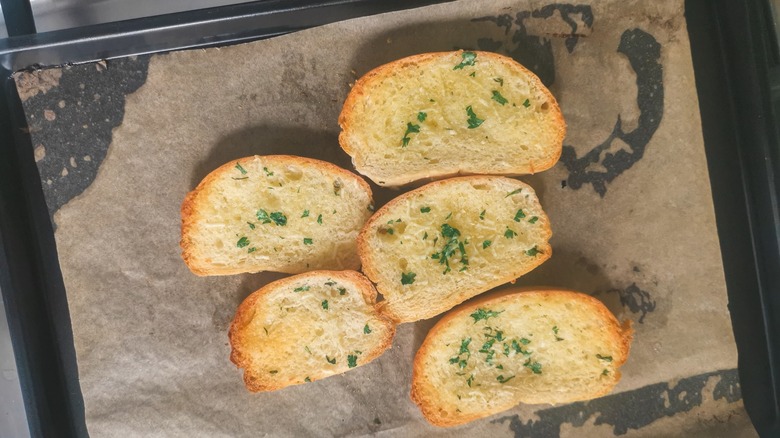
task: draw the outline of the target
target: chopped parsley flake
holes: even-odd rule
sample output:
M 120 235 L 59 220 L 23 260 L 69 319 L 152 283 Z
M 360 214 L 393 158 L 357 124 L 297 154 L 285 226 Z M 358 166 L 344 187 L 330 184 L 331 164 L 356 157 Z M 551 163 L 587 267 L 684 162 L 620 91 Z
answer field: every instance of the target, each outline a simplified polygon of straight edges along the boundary
M 529 359 L 522 365 L 528 368 L 535 374 L 541 374 L 542 372 L 542 366 L 540 363 L 536 362 L 531 362 L 531 359 Z
M 451 212 L 446 216 L 445 220 L 449 220 L 447 219 L 451 218 L 452 214 L 452 212 Z
M 256 218 L 264 224 L 267 224 L 273 222 L 279 226 L 283 226 L 287 224 L 287 219 L 285 215 L 281 212 L 273 212 L 269 214 L 265 209 L 259 209 L 256 213 Z
M 465 242 L 460 241 L 459 237 L 461 234 L 459 230 L 445 223 L 441 227 L 441 232 L 442 236 L 448 239 L 441 251 L 433 254 L 430 258 L 439 260 L 439 264 L 444 264 L 446 267 L 443 273 L 444 275 L 451 271 L 450 260 L 456 251 L 460 252 L 460 262 L 465 268 L 469 263 L 465 248 Z M 434 241 L 434 245 L 438 239 L 437 237 Z
M 505 378 L 503 375 L 499 375 L 496 379 L 499 383 L 503 383 L 502 384 L 507 382 L 516 376 L 513 375 Z
M 336 285 L 336 282 L 330 281 L 323 283 L 327 286 L 332 286 Z
M 319 214 L 316 221 L 317 221 L 318 224 L 322 224 L 323 223 L 322 220 L 322 214 Z
M 309 210 L 304 210 L 303 214 L 302 214 L 301 218 L 304 218 L 309 216 Z
M 499 86 L 503 86 L 504 82 L 503 78 L 499 78 L 494 78 L 493 81 L 498 83 L 501 85 Z
M 252 253 L 256 251 L 257 249 L 256 247 L 252 247 L 248 249 L 248 253 Z
M 428 115 L 424 112 L 418 112 L 418 113 L 417 117 L 418 121 L 423 122 L 426 120 L 427 116 Z
M 528 345 L 531 341 L 529 339 L 525 338 L 521 338 L 520 341 L 523 345 Z
M 407 273 L 402 273 L 401 280 L 402 285 L 406 285 L 413 284 L 415 280 L 416 274 L 417 273 L 411 272 Z
M 304 238 L 303 241 L 304 245 L 312 245 L 313 243 L 313 239 L 311 238 Z
M 363 329 L 364 334 L 370 334 L 372 331 L 369 326 L 370 325 L 366 324 Z
M 348 355 L 347 359 L 349 368 L 353 368 L 357 366 L 357 356 L 355 355 Z
M 329 305 L 328 300 L 323 300 L 321 303 L 321 305 L 324 310 L 328 310 L 329 309 Z
M 248 225 L 251 230 L 254 230 L 255 228 L 255 224 L 250 222 L 247 222 Z
M 504 98 L 498 90 L 493 90 L 492 93 L 492 99 L 502 105 L 504 105 L 509 101 L 505 98 Z
M 468 75 L 471 77 L 475 77 L 475 73 L 477 72 L 472 72 L 472 73 Z
M 312 381 L 311 380 L 308 376 L 306 377 L 305 377 L 304 381 L 308 383 Z
M 514 217 L 514 221 L 519 222 L 520 222 L 521 219 L 526 217 L 525 213 L 521 210 L 523 209 L 518 209 Z
M 607 369 L 604 369 L 601 374 L 601 375 L 606 376 L 610 373 L 609 372 Z
M 467 383 L 469 387 L 472 387 L 472 384 L 474 380 L 474 376 L 472 373 L 468 379 L 467 378 Z
M 610 356 L 603 356 L 599 354 L 596 354 L 596 357 L 601 360 L 604 360 L 608 362 L 612 362 L 612 357 Z
M 247 171 L 239 164 L 241 163 L 237 163 L 235 167 L 236 169 L 240 171 L 242 175 L 246 175 L 247 173 Z
M 513 239 L 517 234 L 516 232 L 511 229 L 507 227 L 505 233 L 504 232 L 504 237 L 508 239 Z
M 492 242 L 489 240 L 484 240 L 482 244 L 483 249 L 485 249 L 491 246 Z
M 475 323 L 481 320 L 486 320 L 491 317 L 497 317 L 502 311 L 485 310 L 485 309 L 480 308 L 470 315 L 474 320 Z
M 336 290 L 338 290 L 340 296 L 344 296 L 347 292 L 346 288 L 340 287 Z
M 431 211 L 431 208 L 428 206 L 424 207 L 421 207 L 420 209 L 421 213 L 427 213 Z
M 527 99 L 523 102 L 523 106 L 526 108 L 530 107 L 530 101 L 531 100 Z
M 422 240 L 426 240 L 428 236 L 427 230 L 426 233 L 425 231 L 422 239 Z
M 237 242 L 236 246 L 239 248 L 243 248 L 249 245 L 250 243 L 247 237 L 241 237 Z
M 420 125 L 417 125 L 410 122 L 407 123 L 407 128 L 403 138 L 402 139 L 402 146 L 405 147 L 408 145 L 411 139 L 408 134 L 415 133 L 419 133 L 420 131 Z
M 469 117 L 467 120 L 468 126 L 469 129 L 473 129 L 479 127 L 485 120 L 477 117 L 473 110 L 471 105 L 466 107 L 466 112 Z
M 274 174 L 274 172 L 270 171 L 269 170 L 267 167 L 263 167 L 263 169 L 267 176 L 273 176 Z
M 557 326 L 553 326 L 553 329 L 552 327 L 553 332 L 557 335 L 559 331 L 558 327 Z
M 537 222 L 539 218 L 536 216 L 534 216 L 530 218 L 528 222 L 532 224 L 536 223 Z
M 477 55 L 473 52 L 468 51 L 464 51 L 461 55 L 462 57 L 462 61 L 452 69 L 455 70 L 462 69 L 466 66 L 474 66 Z
M 460 347 L 459 354 L 465 353 L 469 353 L 469 351 L 468 347 L 471 341 L 471 340 L 470 336 L 469 338 L 463 339 Z
M 325 357 L 328 363 L 334 364 L 336 363 L 336 359 L 335 357 L 331 359 L 330 357 L 326 355 Z
M 485 215 L 486 211 L 487 210 L 482 210 L 482 211 L 479 216 L 480 220 L 484 220 Z
M 310 289 L 310 286 L 302 286 L 294 289 L 294 292 L 298 292 L 307 291 Z
M 526 251 L 525 252 L 527 256 L 531 256 L 532 257 L 537 255 L 543 253 L 542 251 L 538 250 L 536 246 L 534 246 L 534 247 Z
M 516 194 L 519 194 L 522 190 L 522 188 L 520 188 L 508 193 L 504 198 L 512 196 Z

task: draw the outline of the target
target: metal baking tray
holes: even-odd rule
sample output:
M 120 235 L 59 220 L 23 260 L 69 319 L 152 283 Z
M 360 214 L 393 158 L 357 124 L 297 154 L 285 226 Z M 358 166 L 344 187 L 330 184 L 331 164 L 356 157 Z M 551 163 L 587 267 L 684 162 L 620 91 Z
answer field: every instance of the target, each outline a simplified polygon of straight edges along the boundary
M 339 1 L 271 0 L 9 38 L 0 41 L 0 77 L 3 83 L 0 98 L 0 289 L 8 318 L 31 436 L 87 436 L 65 291 L 59 267 L 53 232 L 21 104 L 11 76 L 15 71 L 167 51 L 234 44 L 273 36 L 344 19 L 431 4 L 439 1 L 413 1 L 343 0 Z M 768 3 L 757 0 L 686 0 L 686 17 L 691 45 L 709 170 L 733 326 L 739 354 L 739 374 L 745 407 L 760 435 L 780 436 L 778 319 L 780 315 L 780 223 L 777 192 L 780 155 L 776 103 L 780 98 L 780 57 Z M 17 29 L 35 29 L 28 23 L 14 23 Z

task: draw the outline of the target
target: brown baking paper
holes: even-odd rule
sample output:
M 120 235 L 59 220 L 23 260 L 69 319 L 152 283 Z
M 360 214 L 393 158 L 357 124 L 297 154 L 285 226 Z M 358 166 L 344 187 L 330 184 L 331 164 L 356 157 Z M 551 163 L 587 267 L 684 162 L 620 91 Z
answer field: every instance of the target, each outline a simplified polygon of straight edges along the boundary
M 92 436 L 441 436 L 452 434 L 475 436 L 602 436 L 613 433 L 634 436 L 702 435 L 726 432 L 733 436 L 754 435 L 741 404 L 736 376 L 736 351 L 731 327 L 682 1 L 650 2 L 612 0 L 578 4 L 502 0 L 493 2 L 463 1 L 342 22 L 272 39 L 229 47 L 177 52 L 151 57 L 146 82 L 126 99 L 124 116 L 92 185 L 54 214 L 58 252 L 67 291 L 88 429 Z M 290 154 L 325 159 L 352 170 L 349 159 L 337 145 L 337 118 L 351 82 L 376 66 L 407 55 L 461 48 L 489 50 L 513 56 L 538 73 L 560 102 L 568 127 L 562 159 L 553 169 L 524 179 L 538 191 L 554 230 L 552 259 L 517 282 L 521 285 L 561 286 L 592 294 L 605 302 L 619 318 L 635 320 L 636 337 L 615 394 L 593 402 L 560 407 L 526 405 L 452 430 L 428 426 L 409 398 L 412 358 L 434 320 L 400 326 L 392 349 L 373 363 L 324 380 L 271 393 L 253 394 L 244 389 L 240 372 L 229 362 L 228 328 L 238 304 L 255 289 L 284 275 L 272 273 L 204 278 L 191 274 L 180 258 L 180 205 L 185 196 L 207 173 L 229 160 L 254 154 Z M 401 192 L 373 187 L 379 205 Z M 642 420 L 626 419 L 626 405 Z

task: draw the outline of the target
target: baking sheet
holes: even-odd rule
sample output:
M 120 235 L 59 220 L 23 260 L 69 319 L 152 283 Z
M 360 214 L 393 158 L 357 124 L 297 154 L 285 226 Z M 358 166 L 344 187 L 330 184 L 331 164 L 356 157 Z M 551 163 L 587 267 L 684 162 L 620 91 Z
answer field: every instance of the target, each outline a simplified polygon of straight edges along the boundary
M 577 4 L 506 0 L 494 2 L 464 1 L 342 22 L 273 39 L 225 48 L 188 51 L 17 75 L 45 193 L 57 230 L 55 235 L 70 308 L 88 428 L 92 436 L 287 436 L 464 434 L 602 436 L 606 433 L 653 436 L 730 431 L 747 436 L 754 434 L 741 407 L 736 360 L 698 112 L 690 52 L 681 1 L 661 3 L 605 1 Z M 230 362 L 226 330 L 241 299 L 281 273 L 198 279 L 188 271 L 179 257 L 179 206 L 184 196 L 209 172 L 228 160 L 254 154 L 284 153 L 326 159 L 351 170 L 349 159 L 337 146 L 337 115 L 351 83 L 371 68 L 406 55 L 459 48 L 489 50 L 510 55 L 536 72 L 559 100 L 569 127 L 561 162 L 545 173 L 522 178 L 536 188 L 553 225 L 553 258 L 517 282 L 521 285 L 553 285 L 580 290 L 602 299 L 619 317 L 635 319 L 636 339 L 615 394 L 593 402 L 556 407 L 527 405 L 450 431 L 428 426 L 408 398 L 412 357 L 433 321 L 401 325 L 392 350 L 371 364 L 325 380 L 268 394 L 250 394 L 243 389 L 239 373 Z M 374 187 L 379 206 L 399 193 Z

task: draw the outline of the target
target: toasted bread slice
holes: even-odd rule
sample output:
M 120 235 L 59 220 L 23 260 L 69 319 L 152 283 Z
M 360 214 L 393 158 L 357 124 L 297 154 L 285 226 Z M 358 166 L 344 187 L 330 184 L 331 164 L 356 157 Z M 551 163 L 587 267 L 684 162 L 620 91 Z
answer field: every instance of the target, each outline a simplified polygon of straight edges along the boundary
M 181 208 L 182 220 L 182 258 L 196 275 L 224 275 L 263 271 L 298 273 L 316 269 L 358 269 L 360 264 L 356 251 L 356 235 L 373 210 L 371 190 L 367 183 L 356 175 L 327 162 L 294 156 L 252 156 L 227 163 L 211 173 L 186 197 Z
M 366 224 L 359 236 L 358 249 L 363 265 L 363 270 L 384 297 L 383 310 L 399 322 L 409 322 L 432 317 L 447 310 L 469 298 L 525 274 L 548 259 L 553 253 L 548 241 L 552 234 L 548 219 L 541 207 L 533 189 L 523 182 L 503 177 L 485 176 L 455 178 L 432 183 L 402 195 L 385 205 Z
M 411 397 L 429 422 L 438 426 L 454 426 L 509 409 L 519 403 L 553 404 L 592 399 L 608 393 L 620 379 L 619 367 L 627 360 L 633 332 L 630 321 L 621 324 L 599 300 L 581 293 L 555 290 L 524 291 L 516 289 L 477 300 L 450 312 L 431 329 L 414 359 Z
M 356 271 L 315 271 L 283 279 L 269 284 L 247 297 L 238 309 L 230 329 L 231 361 L 244 370 L 244 383 L 251 392 L 270 391 L 317 380 L 366 364 L 379 356 L 392 345 L 396 325 L 378 311 L 376 303 L 377 294 L 370 282 Z
M 357 81 L 346 99 L 339 120 L 342 131 L 339 137 L 340 146 L 351 156 L 356 170 L 380 185 L 390 186 L 402 185 L 419 179 L 450 176 L 458 174 L 492 174 L 511 175 L 530 174 L 551 168 L 560 157 L 565 130 L 565 122 L 555 98 L 534 74 L 510 58 L 493 53 L 476 50 L 422 54 L 401 59 L 376 68 Z

